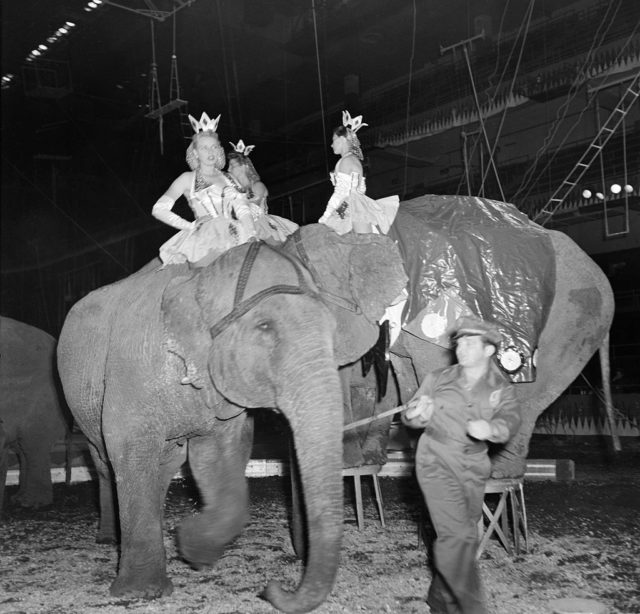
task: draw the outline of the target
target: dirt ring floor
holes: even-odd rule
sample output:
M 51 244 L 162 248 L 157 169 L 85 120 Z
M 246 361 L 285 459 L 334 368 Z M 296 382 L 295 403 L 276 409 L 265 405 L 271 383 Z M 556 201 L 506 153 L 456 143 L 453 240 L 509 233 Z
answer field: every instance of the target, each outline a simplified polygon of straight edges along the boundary
M 275 612 L 258 595 L 270 579 L 279 579 L 292 589 L 302 569 L 292 550 L 288 529 L 287 478 L 250 479 L 252 521 L 214 568 L 196 573 L 177 556 L 174 531 L 181 517 L 197 509 L 198 495 L 187 481 L 174 482 L 167 497 L 165 543 L 168 555 L 168 571 L 175 585 L 173 596 L 155 602 L 116 600 L 107 593 L 117 567 L 117 547 L 96 544 L 97 502 L 94 483 L 55 486 L 55 502 L 51 508 L 31 513 L 6 503 L 0 531 L 0 613 L 178 613 L 245 614 Z M 575 482 L 524 482 L 530 529 L 530 551 L 513 559 L 495 542 L 490 543 L 480 562 L 491 614 L 543 614 L 549 612 L 549 600 L 571 596 L 594 599 L 608 605 L 610 613 L 640 613 L 640 468 L 637 454 L 612 465 L 577 462 Z M 357 531 L 349 483 L 345 482 L 345 531 L 340 570 L 332 594 L 317 613 L 392 612 L 406 614 L 428 612 L 425 599 L 430 577 L 426 550 L 419 536 L 420 498 L 412 478 L 381 478 L 387 527 L 382 530 L 368 485 L 364 487 L 365 530 Z M 7 500 L 16 490 L 8 487 Z

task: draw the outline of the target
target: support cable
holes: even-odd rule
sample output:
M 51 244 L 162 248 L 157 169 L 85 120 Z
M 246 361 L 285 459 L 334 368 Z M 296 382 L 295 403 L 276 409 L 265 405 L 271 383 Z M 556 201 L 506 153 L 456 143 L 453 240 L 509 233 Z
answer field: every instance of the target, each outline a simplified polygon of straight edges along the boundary
M 409 147 L 409 137 L 408 139 L 409 128 L 410 108 L 412 88 L 413 67 L 415 56 L 415 50 L 416 30 L 417 14 L 416 1 L 413 0 L 412 5 L 413 12 L 412 15 L 412 36 L 411 51 L 409 63 L 409 73 L 406 108 L 405 127 L 405 135 L 407 135 L 405 145 L 404 181 L 403 186 L 403 199 L 407 193 L 408 171 Z
M 488 99 L 487 104 L 490 105 L 494 103 L 496 99 L 515 50 L 517 43 L 520 38 L 526 19 L 526 13 L 525 13 L 507 59 L 505 63 L 499 80 L 495 87 L 492 95 L 489 95 L 489 88 L 486 89 Z M 480 142 L 480 134 L 474 139 L 470 153 L 467 149 L 465 164 L 469 164 L 473 157 Z M 467 188 L 471 196 L 471 185 L 469 179 L 469 170 L 467 167 L 466 174 L 461 176 L 455 193 L 459 194 L 462 186 L 462 183 L 466 175 Z M 506 12 L 509 2 L 507 1 L 502 16 L 498 37 L 500 39 Z M 499 60 L 497 58 L 495 70 L 488 79 L 489 84 L 491 87 L 491 80 L 498 70 Z M 463 133 L 464 142 L 466 143 L 467 137 L 472 135 L 472 133 Z M 483 182 L 487 174 L 483 173 Z M 505 113 L 502 118 L 506 117 Z M 518 69 L 516 67 L 516 74 Z
M 536 170 L 537 165 L 542 156 L 549 148 L 568 112 L 570 104 L 577 95 L 583 78 L 593 61 L 593 53 L 598 49 L 612 25 L 615 17 L 623 0 L 619 0 L 618 5 L 613 15 L 605 26 L 608 14 L 612 4 L 608 4 L 606 11 L 596 30 L 590 47 L 585 56 L 583 64 L 577 72 L 576 76 L 567 94 L 567 99 L 558 109 L 554 120 L 541 146 L 538 150 L 531 165 L 524 174 L 522 181 L 511 198 L 512 202 L 516 200 L 523 190 L 530 186 L 528 190 L 522 199 L 526 198 L 532 188 L 543 175 L 547 167 L 541 171 L 536 181 L 532 181 L 532 177 Z M 600 30 L 605 27 L 604 31 Z
M 549 169 L 553 161 L 570 137 L 575 129 L 581 124 L 582 117 L 591 106 L 596 99 L 595 91 L 588 92 L 589 96 L 585 105 L 571 127 L 566 132 L 563 138 L 540 171 L 536 181 L 530 182 L 526 192 L 520 200 L 524 200 L 542 177 L 545 172 Z M 622 57 L 624 50 L 635 35 L 635 31 L 640 27 L 640 22 L 638 22 L 627 40 L 618 53 L 613 62 L 616 63 Z M 512 200 L 515 200 L 515 193 Z
M 489 157 L 489 162 L 494 172 L 502 200 L 503 202 L 505 198 L 493 155 L 491 145 L 489 141 L 482 115 L 482 110 L 479 101 L 469 57 L 467 46 L 466 43 L 463 47 L 463 51 L 472 87 L 476 108 L 478 115 L 478 119 Z
M 507 100 L 512 96 L 519 70 L 529 30 L 535 0 L 530 0 L 526 16 L 526 23 L 519 53 L 508 93 Z M 505 104 L 495 136 L 492 150 L 489 152 L 492 160 L 494 157 L 502 131 L 506 117 L 508 106 Z M 486 178 L 488 174 L 488 167 L 483 174 L 481 184 L 480 193 L 483 193 Z M 501 190 L 503 202 L 505 197 Z
M 314 34 L 316 57 L 317 70 L 320 104 L 322 128 L 323 135 L 322 142 L 326 142 L 327 134 L 325 116 L 323 93 L 321 71 L 318 36 L 315 0 L 311 0 L 314 30 Z M 329 163 L 326 145 L 324 148 L 326 172 L 327 177 L 329 174 Z
M 600 154 L 605 145 L 622 122 L 633 104 L 640 95 L 640 89 L 638 85 L 640 81 L 640 71 L 638 71 L 619 101 L 586 150 L 561 184 L 552 195 L 543 209 L 532 219 L 535 223 L 541 216 L 545 216 L 544 220 L 538 223 L 542 225 L 549 221 L 589 168 L 596 156 Z

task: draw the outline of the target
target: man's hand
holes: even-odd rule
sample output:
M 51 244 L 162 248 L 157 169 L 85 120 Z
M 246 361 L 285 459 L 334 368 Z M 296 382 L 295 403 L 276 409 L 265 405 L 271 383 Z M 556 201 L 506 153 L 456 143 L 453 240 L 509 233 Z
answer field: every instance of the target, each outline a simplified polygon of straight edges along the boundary
M 492 435 L 492 428 L 490 423 L 485 420 L 481 419 L 479 420 L 471 420 L 467 422 L 467 434 L 475 439 L 482 441 L 489 439 Z
M 433 398 L 425 395 L 421 395 L 410 400 L 407 404 L 407 408 L 404 413 L 405 423 L 412 428 L 424 428 L 431 418 L 434 410 Z

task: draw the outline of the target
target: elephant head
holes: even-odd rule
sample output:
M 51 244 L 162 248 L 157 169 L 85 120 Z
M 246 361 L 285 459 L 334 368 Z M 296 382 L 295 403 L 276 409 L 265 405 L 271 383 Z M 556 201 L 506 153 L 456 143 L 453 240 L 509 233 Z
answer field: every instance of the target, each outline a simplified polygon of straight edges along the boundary
M 279 409 L 290 422 L 309 516 L 309 555 L 304 576 L 296 592 L 289 594 L 272 582 L 265 596 L 282 611 L 306 612 L 322 603 L 331 589 L 337 570 L 342 530 L 342 397 L 334 352 L 335 320 L 323 302 L 309 273 L 293 258 L 263 244 L 254 243 L 230 250 L 210 266 L 174 280 L 165 290 L 162 307 L 167 343 L 171 352 L 182 360 L 184 367 L 183 383 L 200 389 L 207 403 L 220 419 L 229 419 L 247 407 L 270 407 Z
M 379 333 L 377 322 L 406 285 L 407 279 L 399 249 L 389 237 L 383 235 L 348 233 L 340 236 L 324 224 L 311 224 L 301 228 L 288 238 L 283 248 L 303 261 L 320 290 L 320 295 L 335 317 L 337 324 L 335 343 L 335 355 L 339 365 L 348 364 L 358 359 L 372 347 L 378 338 Z

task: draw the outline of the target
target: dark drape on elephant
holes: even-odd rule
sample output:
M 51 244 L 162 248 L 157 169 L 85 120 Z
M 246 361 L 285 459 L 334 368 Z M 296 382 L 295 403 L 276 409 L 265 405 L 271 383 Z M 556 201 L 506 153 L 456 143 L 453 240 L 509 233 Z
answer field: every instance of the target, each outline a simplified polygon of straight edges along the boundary
M 510 347 L 516 363 L 514 371 L 504 359 L 503 364 L 514 382 L 535 381 L 534 353 L 554 296 L 555 276 L 555 261 L 549 235 L 543 228 L 532 222 L 513 205 L 477 197 L 426 195 L 419 198 L 403 202 L 389 233 L 400 249 L 410 281 L 409 296 L 403 317 L 405 330 L 428 341 L 450 348 L 448 330 L 457 316 L 470 312 L 498 324 L 505 340 L 498 351 L 498 357 Z

